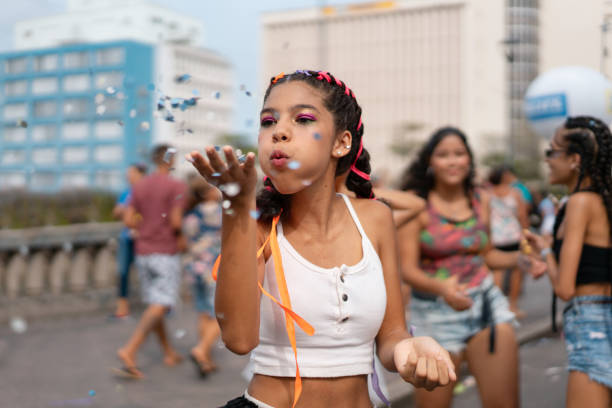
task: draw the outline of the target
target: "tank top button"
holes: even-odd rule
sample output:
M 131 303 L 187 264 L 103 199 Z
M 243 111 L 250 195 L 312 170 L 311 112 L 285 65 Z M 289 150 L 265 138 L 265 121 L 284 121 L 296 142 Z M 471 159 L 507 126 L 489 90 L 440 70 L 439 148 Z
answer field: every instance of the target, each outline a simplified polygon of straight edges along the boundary
M 348 299 L 348 295 L 347 294 L 343 294 L 342 297 L 342 299 L 345 303 Z
M 349 317 L 344 317 L 341 321 L 341 322 L 345 322 L 348 321 Z
M 345 279 L 344 281 L 344 276 L 342 273 L 340 276 L 341 283 L 342 281 L 344 284 Z

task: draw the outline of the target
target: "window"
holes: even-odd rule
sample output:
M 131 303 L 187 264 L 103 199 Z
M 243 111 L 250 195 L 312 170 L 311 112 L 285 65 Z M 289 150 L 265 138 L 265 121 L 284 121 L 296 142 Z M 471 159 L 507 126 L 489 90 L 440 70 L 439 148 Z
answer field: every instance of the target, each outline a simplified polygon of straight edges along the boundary
M 32 150 L 32 161 L 36 164 L 54 164 L 57 160 L 57 152 L 55 148 L 40 148 Z
M 49 71 L 57 69 L 58 58 L 57 54 L 50 54 L 46 55 L 38 56 L 34 58 L 34 71 Z
M 97 121 L 94 126 L 94 133 L 96 138 L 101 139 L 107 140 L 112 139 L 116 139 L 120 138 L 123 134 L 123 130 L 121 126 L 115 121 Z
M 121 188 L 124 179 L 123 175 L 121 171 L 99 171 L 95 173 L 95 184 L 97 188 L 104 189 L 117 190 Z
M 5 150 L 2 155 L 2 165 L 12 165 L 24 163 L 26 158 L 25 150 L 21 149 L 13 149 L 9 150 Z
M 24 142 L 27 136 L 26 129 L 22 127 L 6 126 L 3 130 L 3 141 L 7 143 L 15 143 Z
M 34 189 L 47 189 L 55 186 L 57 181 L 57 177 L 56 173 L 49 171 L 38 171 L 33 173 L 31 179 L 31 187 Z
M 99 146 L 95 148 L 94 153 L 94 158 L 96 162 L 103 163 L 115 163 L 123 161 L 123 150 L 121 145 L 108 145 L 106 146 Z
M 81 74 L 77 75 L 69 75 L 64 77 L 63 82 L 63 87 L 64 91 L 69 92 L 80 92 L 89 90 L 90 86 L 90 77 L 86 74 Z
M 33 114 L 34 117 L 38 118 L 54 116 L 57 112 L 57 106 L 56 102 L 51 100 L 41 101 L 34 102 L 33 109 L 34 113 Z
M 65 116 L 80 116 L 85 115 L 89 112 L 89 108 L 90 100 L 83 98 L 74 98 L 72 99 L 67 99 L 64 101 L 63 110 Z
M 5 120 L 15 120 L 24 119 L 27 115 L 27 105 L 24 103 L 17 104 L 5 104 L 3 112 L 3 116 Z
M 124 48 L 108 48 L 106 49 L 101 49 L 96 52 L 96 60 L 98 65 L 121 65 L 124 61 Z
M 3 172 L 3 176 L 0 180 L 2 184 L 2 188 L 6 189 L 15 188 L 25 187 L 26 181 L 25 173 L 21 172 L 8 172 L 4 173 Z
M 105 107 L 104 112 L 106 114 L 116 114 L 121 112 L 123 108 L 123 101 L 114 98 L 112 99 L 107 98 L 100 106 L 102 105 Z
M 62 187 L 66 189 L 73 188 L 83 188 L 89 186 L 89 177 L 88 173 L 84 172 L 69 172 L 63 174 L 61 183 Z
M 39 142 L 46 142 L 55 140 L 57 136 L 57 129 L 56 125 L 52 124 L 46 124 L 44 125 L 37 125 L 32 128 L 32 140 Z
M 65 53 L 63 58 L 63 62 L 64 68 L 78 68 L 87 67 L 89 64 L 89 60 L 87 52 L 83 51 L 81 52 L 77 52 Z
M 81 163 L 87 162 L 88 158 L 88 151 L 87 147 L 80 146 L 78 147 L 64 147 L 62 154 L 62 160 L 64 164 L 68 164 Z
M 121 72 L 113 71 L 107 72 L 99 73 L 95 75 L 95 86 L 98 88 L 106 88 L 110 86 L 114 87 L 118 87 L 122 86 L 123 80 L 123 75 Z
M 32 94 L 47 94 L 57 92 L 58 88 L 58 80 L 54 76 L 49 78 L 39 78 L 32 80 Z
M 8 74 L 17 74 L 25 72 L 27 69 L 27 58 L 14 58 L 12 59 L 7 59 L 5 62 L 5 72 Z
M 11 81 L 5 83 L 5 96 L 16 96 L 23 95 L 27 93 L 27 81 L 23 80 L 17 81 Z
M 65 123 L 63 126 L 62 135 L 63 140 L 86 140 L 89 136 L 89 127 L 88 123 L 84 122 L 73 122 L 69 123 Z

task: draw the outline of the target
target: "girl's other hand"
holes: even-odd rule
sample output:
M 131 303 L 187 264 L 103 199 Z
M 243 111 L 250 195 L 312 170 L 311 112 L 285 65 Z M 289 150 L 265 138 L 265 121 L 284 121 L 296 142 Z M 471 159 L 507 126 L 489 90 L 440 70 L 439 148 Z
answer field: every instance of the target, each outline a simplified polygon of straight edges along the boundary
M 445 386 L 457 380 L 454 364 L 448 352 L 444 349 L 431 337 L 414 337 L 400 341 L 395 347 L 394 352 L 394 363 L 402 379 L 418 388 L 424 388 L 430 391 L 439 386 Z
M 231 201 L 237 201 L 254 197 L 257 177 L 257 173 L 255 167 L 255 155 L 251 152 L 248 153 L 243 163 L 240 163 L 231 146 L 222 147 L 226 160 L 225 164 L 216 150 L 212 145 L 205 148 L 206 158 L 196 150 L 186 155 L 186 160 L 189 161 L 208 182 L 218 187 L 225 186 L 227 188 L 221 188 L 225 198 Z
M 522 252 L 529 256 L 534 255 L 532 252 L 539 255 L 543 249 L 550 247 L 546 239 L 539 235 L 533 233 L 527 229 L 523 229 L 523 239 L 521 242 L 521 248 Z
M 467 284 L 459 284 L 459 280 L 458 275 L 454 275 L 442 282 L 445 286 L 442 295 L 447 304 L 455 310 L 460 311 L 468 309 L 473 305 L 473 300 L 466 294 Z

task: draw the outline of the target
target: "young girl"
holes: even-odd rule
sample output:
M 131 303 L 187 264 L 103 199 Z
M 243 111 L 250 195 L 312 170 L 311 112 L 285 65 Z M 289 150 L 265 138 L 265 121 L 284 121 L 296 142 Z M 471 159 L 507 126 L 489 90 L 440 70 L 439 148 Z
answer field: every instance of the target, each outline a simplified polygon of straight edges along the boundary
M 188 240 L 185 261 L 185 269 L 193 289 L 194 304 L 199 315 L 198 320 L 199 343 L 191 349 L 190 356 L 201 378 L 216 370 L 216 364 L 212 361 L 211 350 L 220 335 L 219 326 L 215 318 L 214 307 L 214 299 L 215 283 L 212 277 L 212 270 L 215 261 L 220 252 L 221 238 L 221 206 L 220 201 L 221 195 L 219 191 L 200 177 L 194 177 L 190 182 L 190 192 L 185 215 L 183 221 L 183 235 Z
M 611 245 L 612 225 L 612 137 L 609 127 L 600 120 L 590 117 L 572 117 L 555 134 L 546 153 L 546 160 L 550 170 L 549 180 L 553 184 L 565 185 L 571 193 L 568 201 L 559 211 L 555 224 L 552 249 L 546 245 L 547 240 L 542 237 L 526 232 L 527 237 L 532 247 L 542 254 L 548 265 L 548 275 L 556 295 L 568 302 L 563 314 L 564 330 L 569 362 L 569 375 L 566 399 L 566 407 L 608 407 L 612 405 L 612 250 Z
M 513 327 L 514 317 L 503 294 L 493 283 L 489 269 L 515 268 L 518 264 L 519 252 L 502 252 L 491 248 L 488 238 L 489 197 L 474 189 L 474 160 L 465 135 L 458 129 L 449 127 L 438 130 L 423 147 L 414 162 L 407 170 L 402 189 L 411 191 L 426 200 L 426 209 L 411 221 L 398 229 L 403 277 L 413 290 L 410 306 L 410 315 L 417 334 L 433 336 L 450 353 L 456 367 L 465 359 L 478 383 L 483 406 L 518 407 L 518 349 Z M 430 392 L 417 389 L 416 398 L 418 407 L 450 407 L 452 400 L 453 387 L 442 387 Z
M 298 71 L 290 75 L 280 75 L 272 79 L 264 98 L 258 147 L 260 166 L 267 176 L 265 187 L 255 201 L 255 154 L 249 153 L 241 164 L 229 146 L 223 148 L 227 163 L 223 162 L 213 147 L 206 147 L 207 159 L 195 151 L 188 158 L 206 179 L 221 184 L 236 183 L 240 188 L 239 193 L 225 198 L 231 202 L 231 210 L 223 214 L 222 253 L 216 291 L 215 308 L 225 344 L 232 351 L 242 355 L 250 352 L 255 374 L 243 396 L 229 402 L 227 407 L 344 407 L 359 408 L 372 407 L 368 396 L 367 375 L 372 372 L 374 347 L 383 365 L 390 370 L 398 371 L 403 379 L 419 387 L 430 389 L 456 379 L 453 365 L 446 351 L 430 338 L 412 338 L 406 331 L 401 300 L 394 227 L 390 211 L 385 205 L 374 200 L 352 199 L 335 192 L 334 177 L 350 169 L 346 184 L 360 199 L 373 197 L 369 180 L 370 166 L 362 146 L 363 125 L 361 121 L 361 109 L 349 87 L 326 72 Z M 258 247 L 263 249 L 262 257 L 256 255 Z

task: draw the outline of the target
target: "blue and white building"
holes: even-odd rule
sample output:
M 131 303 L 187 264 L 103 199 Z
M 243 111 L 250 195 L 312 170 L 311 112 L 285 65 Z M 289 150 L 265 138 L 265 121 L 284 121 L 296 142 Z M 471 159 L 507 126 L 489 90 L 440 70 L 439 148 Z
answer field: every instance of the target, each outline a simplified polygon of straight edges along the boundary
M 118 192 L 126 186 L 125 172 L 130 163 L 147 161 L 152 145 L 166 141 L 176 147 L 179 155 L 213 142 L 220 135 L 231 130 L 232 92 L 231 66 L 226 59 L 214 52 L 199 47 L 201 28 L 188 17 L 182 19 L 142 0 L 128 0 L 118 3 L 111 0 L 88 0 L 87 2 L 69 1 L 68 14 L 18 23 L 15 31 L 18 50 L 0 54 L 0 189 L 26 189 L 45 193 L 77 188 L 93 188 Z M 167 122 L 156 113 L 156 104 L 161 95 L 182 98 L 199 98 L 196 106 L 174 112 L 175 122 Z M 177 175 L 181 176 L 189 170 L 188 164 L 177 159 Z M 129 27 L 130 14 L 139 19 L 135 27 Z M 62 27 L 53 39 L 53 26 L 59 22 Z M 190 74 L 187 81 L 176 81 L 181 74 Z M 89 28 L 100 15 L 104 20 Z M 188 26 L 182 35 L 177 27 Z M 151 40 L 147 35 L 151 32 L 157 33 Z

